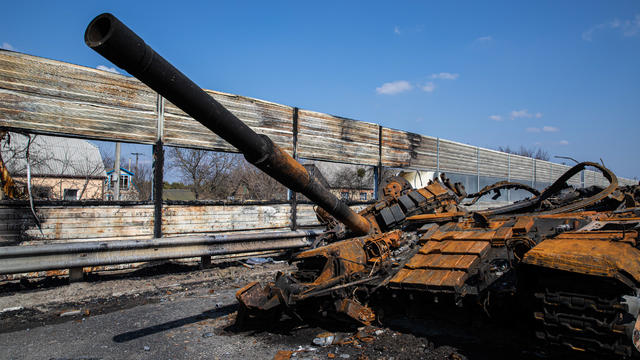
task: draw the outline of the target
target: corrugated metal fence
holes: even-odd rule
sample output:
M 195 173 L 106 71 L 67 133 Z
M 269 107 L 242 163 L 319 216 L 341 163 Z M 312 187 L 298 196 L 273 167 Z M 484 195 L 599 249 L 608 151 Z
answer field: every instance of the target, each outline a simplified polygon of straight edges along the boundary
M 0 126 L 40 133 L 78 136 L 92 139 L 154 144 L 159 138 L 166 145 L 206 149 L 218 151 L 236 151 L 230 145 L 135 79 L 99 70 L 12 52 L 0 50 Z M 297 128 L 293 129 L 295 108 L 256 99 L 207 90 L 217 100 L 256 131 L 267 135 L 288 152 L 292 153 L 294 131 L 297 137 L 297 156 L 306 159 L 364 165 L 431 170 L 518 180 L 530 183 L 549 183 L 570 167 L 563 165 L 495 151 L 428 136 L 387 128 L 374 124 L 301 109 L 297 113 Z M 585 186 L 606 184 L 606 180 L 598 172 L 586 171 L 584 177 Z M 571 182 L 576 185 L 583 183 L 577 175 Z M 621 179 L 622 184 L 633 183 L 628 179 Z
M 0 128 L 52 135 L 76 136 L 90 139 L 185 147 L 231 152 L 236 150 L 207 129 L 134 78 L 85 67 L 4 50 L 0 50 Z M 206 91 L 257 132 L 267 135 L 282 148 L 300 158 L 373 166 L 439 171 L 464 180 L 470 192 L 495 181 L 506 179 L 528 183 L 540 188 L 549 184 L 570 167 L 554 163 L 504 153 L 428 136 L 387 128 L 374 124 L 296 108 L 251 98 L 208 90 Z M 33 243 L 38 241 L 55 242 L 116 238 L 150 238 L 154 236 L 253 230 L 272 230 L 310 226 L 317 224 L 310 205 L 286 203 L 282 204 L 208 205 L 166 205 L 156 201 L 156 205 L 98 205 L 40 206 L 39 211 L 46 220 L 41 232 L 31 223 L 24 207 L 0 205 L 0 244 Z M 572 185 L 606 185 L 604 177 L 594 171 L 586 171 L 571 179 Z M 632 180 L 620 179 L 621 184 L 632 184 Z

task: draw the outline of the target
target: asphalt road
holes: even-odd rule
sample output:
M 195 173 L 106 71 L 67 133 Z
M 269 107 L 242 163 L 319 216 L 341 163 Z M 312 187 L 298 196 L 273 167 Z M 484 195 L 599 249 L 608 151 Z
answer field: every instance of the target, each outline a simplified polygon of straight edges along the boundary
M 206 289 L 201 289 L 185 297 L 165 297 L 159 302 L 117 311 L 102 315 L 83 317 L 77 314 L 71 321 L 8 333 L 0 334 L 0 357 L 4 359 L 203 359 L 252 359 L 273 358 L 278 349 L 260 342 L 255 338 L 251 341 L 247 341 L 246 334 L 228 334 L 223 330 L 232 320 L 230 315 L 236 310 L 234 290 L 222 290 L 210 295 Z
M 313 346 L 313 339 L 327 331 L 346 331 L 337 335 L 353 338 L 355 330 L 330 330 L 298 323 L 293 328 L 274 324 L 265 331 L 234 332 L 229 327 L 234 323 L 237 307 L 234 291 L 252 280 L 271 278 L 276 271 L 286 270 L 283 264 L 271 264 L 251 269 L 241 266 L 192 271 L 170 266 L 163 272 L 161 266 L 125 276 L 107 276 L 90 282 L 45 286 L 11 284 L 3 286 L 0 298 L 0 359 L 252 359 L 273 359 L 278 351 L 288 351 L 292 359 L 384 359 L 475 360 L 524 358 L 518 340 L 482 325 L 473 328 L 454 323 L 450 319 L 429 321 L 404 318 L 388 322 L 388 327 L 367 329 L 370 340 L 349 341 L 347 345 Z

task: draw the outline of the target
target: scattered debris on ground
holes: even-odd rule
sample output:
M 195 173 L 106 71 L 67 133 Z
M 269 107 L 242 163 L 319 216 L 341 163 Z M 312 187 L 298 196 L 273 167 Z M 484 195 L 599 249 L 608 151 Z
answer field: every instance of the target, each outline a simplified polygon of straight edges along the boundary
M 48 278 L 32 280 L 8 281 L 0 284 L 0 332 L 8 332 L 44 324 L 62 322 L 81 317 L 106 313 L 149 303 L 172 301 L 176 297 L 193 295 L 196 289 L 207 287 L 212 294 L 221 289 L 234 289 L 249 281 L 260 279 L 274 272 L 289 270 L 286 263 L 269 261 L 250 269 L 238 266 L 235 262 L 230 263 L 222 262 L 209 269 L 199 270 L 198 265 L 169 262 L 149 266 L 133 271 L 105 272 L 91 275 L 88 281 L 69 284 L 67 279 L 57 278 Z

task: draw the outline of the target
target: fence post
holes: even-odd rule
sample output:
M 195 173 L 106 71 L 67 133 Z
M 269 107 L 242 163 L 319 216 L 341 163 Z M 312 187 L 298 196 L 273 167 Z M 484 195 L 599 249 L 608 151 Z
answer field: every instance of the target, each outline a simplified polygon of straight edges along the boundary
M 440 156 L 439 158 L 440 152 L 440 139 L 438 136 L 436 143 L 436 177 L 439 177 L 440 175 Z
M 508 166 L 508 168 L 507 181 L 511 182 L 511 176 L 510 165 L 511 163 L 510 154 L 507 154 Z M 510 191 L 512 190 L 508 189 L 507 192 L 507 201 L 510 202 L 511 200 Z
M 157 100 L 157 131 L 156 142 L 153 146 L 153 189 L 152 194 L 154 206 L 154 228 L 153 230 L 154 238 L 162 238 L 162 219 L 163 197 L 163 179 L 164 157 L 164 152 L 162 138 L 163 138 L 164 116 L 164 100 L 158 93 Z
M 476 147 L 476 163 L 477 187 L 476 192 L 479 192 L 480 190 L 480 180 L 479 161 L 479 154 L 480 148 L 478 147 Z
M 535 187 L 535 165 L 536 163 L 534 158 L 532 158 L 532 166 L 531 183 L 531 187 Z
M 378 124 L 378 157 L 377 166 L 374 166 L 374 199 L 379 200 L 378 197 L 379 186 L 382 179 L 382 126 Z
M 294 107 L 292 117 L 292 145 L 293 159 L 298 160 L 297 148 L 298 140 L 298 116 L 299 108 Z M 292 231 L 297 230 L 297 192 L 288 189 L 289 195 L 291 213 L 290 220 L 290 227 Z

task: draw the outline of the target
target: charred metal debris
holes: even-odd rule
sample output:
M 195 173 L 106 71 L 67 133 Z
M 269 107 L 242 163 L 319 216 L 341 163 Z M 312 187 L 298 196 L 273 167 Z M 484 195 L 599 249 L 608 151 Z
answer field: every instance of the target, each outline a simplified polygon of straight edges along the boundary
M 296 161 L 265 136 L 256 133 L 155 52 L 140 38 L 111 14 L 101 14 L 91 22 L 85 33 L 86 44 L 133 75 L 240 150 L 249 161 L 292 190 L 303 194 L 318 205 L 317 216 L 326 229 L 311 247 L 294 255 L 290 261 L 298 268 L 290 274 L 280 273 L 269 283 L 251 282 L 236 293 L 240 308 L 237 322 L 277 320 L 283 314 L 299 320 L 334 319 L 368 325 L 380 320 L 385 311 L 416 307 L 427 309 L 445 304 L 455 307 L 477 306 L 490 316 L 505 309 L 504 304 L 515 304 L 522 321 L 530 325 L 531 334 L 549 346 L 619 357 L 631 357 L 640 354 L 640 326 L 638 322 L 640 279 L 640 189 L 639 185 L 620 187 L 615 174 L 601 165 L 589 162 L 579 163 L 541 192 L 522 184 L 503 181 L 468 195 L 460 183 L 451 183 L 443 173 L 424 188 L 414 189 L 402 178 L 389 178 L 382 181 L 379 201 L 356 213 L 334 196 Z M 532 193 L 530 198 L 509 205 L 471 212 L 467 207 L 483 195 L 507 189 L 523 189 Z M 599 170 L 609 182 L 609 186 L 577 189 L 567 185 L 568 180 L 588 166 Z

